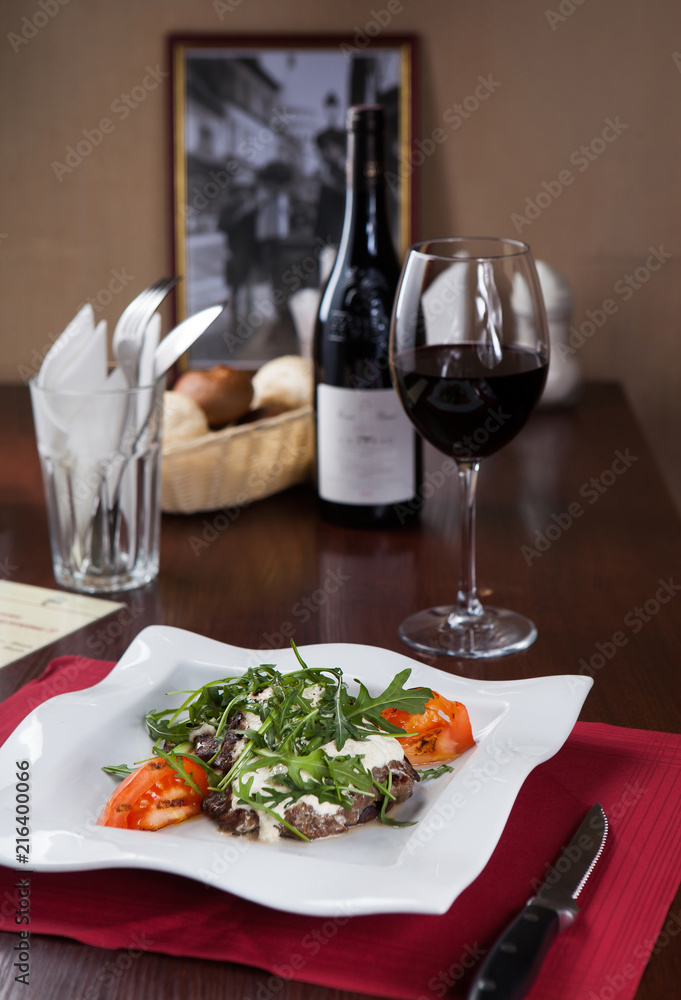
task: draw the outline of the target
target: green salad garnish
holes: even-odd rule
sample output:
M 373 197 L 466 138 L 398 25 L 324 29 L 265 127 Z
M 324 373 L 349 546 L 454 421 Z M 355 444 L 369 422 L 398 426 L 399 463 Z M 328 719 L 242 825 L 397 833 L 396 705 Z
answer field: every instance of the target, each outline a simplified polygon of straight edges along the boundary
M 351 809 L 353 796 L 377 789 L 384 797 L 379 819 L 391 825 L 401 825 L 384 815 L 392 798 L 390 773 L 382 786 L 364 766 L 362 754 L 342 752 L 348 740 L 363 742 L 376 735 L 405 736 L 405 731 L 382 718 L 383 709 L 398 708 L 412 714 L 421 714 L 434 693 L 426 687 L 404 690 L 412 670 L 406 669 L 397 674 L 382 693 L 373 697 L 359 680 L 359 693 L 350 696 L 340 668 L 308 668 L 292 641 L 301 668 L 284 674 L 271 664 L 260 664 L 237 676 L 212 681 L 196 690 L 168 692 L 187 696 L 178 708 L 151 710 L 146 717 L 147 730 L 154 741 L 153 754 L 163 758 L 193 785 L 178 757 L 192 758 L 207 772 L 210 791 L 225 792 L 230 788 L 240 803 L 268 813 L 302 839 L 308 839 L 275 811 L 284 802 L 288 807 L 306 795 L 315 795 L 319 801 Z M 250 728 L 236 730 L 243 746 L 226 773 L 213 767 L 235 712 L 251 713 Z M 216 753 L 207 763 L 195 754 L 192 733 L 205 725 L 216 742 Z M 254 789 L 256 772 L 269 768 L 272 778 Z M 104 769 L 113 774 L 127 773 L 124 765 Z M 334 744 L 338 754 L 328 754 L 325 745 Z

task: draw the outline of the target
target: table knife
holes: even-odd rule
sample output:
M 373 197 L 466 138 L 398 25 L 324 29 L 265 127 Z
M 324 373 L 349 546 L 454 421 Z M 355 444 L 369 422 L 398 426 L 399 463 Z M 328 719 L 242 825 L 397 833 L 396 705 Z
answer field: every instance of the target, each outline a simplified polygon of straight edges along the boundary
M 596 803 L 586 816 L 570 842 L 565 848 L 537 892 L 497 941 L 479 969 L 468 995 L 468 1000 L 518 1000 L 526 995 L 536 976 L 549 947 L 558 934 L 573 923 L 579 910 L 575 902 L 602 853 L 608 832 L 608 820 L 600 804 Z

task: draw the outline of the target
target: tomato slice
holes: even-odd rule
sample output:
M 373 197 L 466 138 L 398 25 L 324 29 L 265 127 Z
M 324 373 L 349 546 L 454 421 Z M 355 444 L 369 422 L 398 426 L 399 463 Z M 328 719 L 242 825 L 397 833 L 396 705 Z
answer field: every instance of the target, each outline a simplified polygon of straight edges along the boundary
M 141 766 L 123 780 L 110 797 L 97 821 L 98 825 L 129 829 L 156 830 L 168 825 L 178 823 L 201 811 L 201 802 L 208 789 L 208 778 L 203 768 L 189 757 L 179 757 L 185 770 L 200 790 L 200 794 L 188 785 L 173 767 L 161 758 L 155 759 Z
M 397 738 L 403 747 L 406 756 L 412 765 L 438 764 L 453 760 L 474 744 L 471 725 L 466 707 L 461 702 L 451 701 L 434 691 L 434 697 L 426 702 L 423 714 L 413 715 L 401 709 L 385 709 L 382 714 L 386 720 L 403 729 L 411 735 Z

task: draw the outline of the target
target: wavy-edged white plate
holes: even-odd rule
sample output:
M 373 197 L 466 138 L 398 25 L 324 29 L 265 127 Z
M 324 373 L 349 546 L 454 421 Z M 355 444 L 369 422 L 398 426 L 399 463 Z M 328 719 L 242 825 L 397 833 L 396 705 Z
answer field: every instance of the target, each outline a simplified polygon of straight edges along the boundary
M 120 867 L 162 870 L 198 880 L 253 901 L 285 911 L 320 916 L 354 915 L 390 912 L 443 913 L 484 868 L 498 842 L 522 784 L 531 771 L 559 751 L 576 721 L 593 679 L 571 674 L 514 681 L 482 682 L 451 675 L 389 650 L 357 644 L 322 644 L 299 648 L 309 667 L 342 667 L 351 691 L 356 677 L 374 694 L 384 689 L 397 672 L 411 666 L 410 686 L 426 685 L 467 706 L 477 744 L 456 761 L 453 773 L 417 786 L 411 799 L 395 810 L 394 818 L 417 821 L 415 826 L 396 829 L 374 822 L 338 837 L 305 844 L 289 839 L 270 844 L 222 835 L 213 821 L 202 815 L 155 833 L 96 827 L 96 820 L 116 781 L 101 771 L 102 765 L 128 763 L 149 756 L 150 744 L 143 718 L 150 709 L 179 704 L 182 698 L 165 692 L 187 690 L 267 661 L 284 670 L 298 667 L 292 649 L 256 651 L 234 647 L 175 628 L 151 625 L 140 633 L 107 678 L 87 690 L 58 695 L 31 712 L 0 749 L 0 862 L 16 869 L 16 761 L 30 761 L 30 870 L 59 872 Z

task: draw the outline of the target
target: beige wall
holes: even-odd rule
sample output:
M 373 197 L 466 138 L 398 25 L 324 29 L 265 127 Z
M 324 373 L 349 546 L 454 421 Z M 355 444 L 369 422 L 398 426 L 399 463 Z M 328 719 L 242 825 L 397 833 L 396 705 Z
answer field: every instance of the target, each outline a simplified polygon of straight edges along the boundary
M 679 268 L 681 253 L 681 4 L 676 0 L 405 0 L 387 30 L 418 34 L 420 44 L 417 137 L 424 139 L 441 126 L 448 136 L 415 172 L 419 210 L 418 235 L 519 233 L 512 216 L 523 214 L 546 181 L 555 195 L 562 170 L 574 178 L 518 235 L 532 244 L 536 255 L 564 272 L 575 292 L 575 326 L 610 298 L 617 309 L 576 354 L 587 376 L 621 380 L 646 431 L 677 499 L 681 503 L 681 434 Z M 129 297 L 168 269 L 170 258 L 170 176 L 166 78 L 73 172 L 58 179 L 50 165 L 105 115 L 118 95 L 142 83 L 149 65 L 167 70 L 166 35 L 181 32 L 354 32 L 387 6 L 387 0 L 238 0 L 214 5 L 208 0 L 42 0 L 52 15 L 24 45 L 15 40 L 40 8 L 38 0 L 4 0 L 0 8 L 0 134 L 2 142 L 0 240 L 0 381 L 20 381 L 82 302 L 107 287 L 115 270 L 131 276 L 129 284 L 100 315 L 112 323 Z M 499 85 L 455 132 L 444 118 L 447 109 L 474 92 L 481 75 Z M 649 258 L 651 246 L 673 255 L 636 288 L 620 284 Z M 606 118 L 627 126 L 601 149 Z M 578 150 L 585 144 L 598 155 L 585 161 Z

